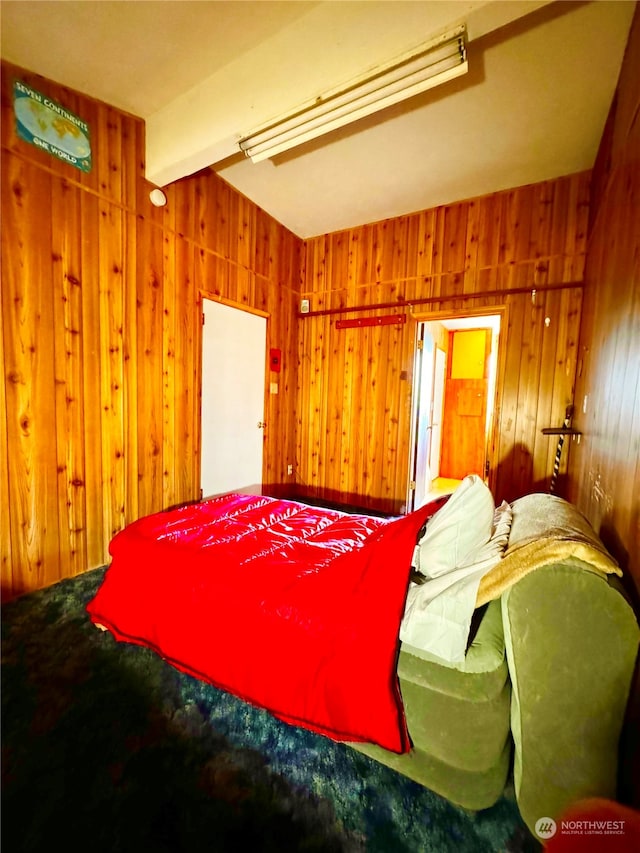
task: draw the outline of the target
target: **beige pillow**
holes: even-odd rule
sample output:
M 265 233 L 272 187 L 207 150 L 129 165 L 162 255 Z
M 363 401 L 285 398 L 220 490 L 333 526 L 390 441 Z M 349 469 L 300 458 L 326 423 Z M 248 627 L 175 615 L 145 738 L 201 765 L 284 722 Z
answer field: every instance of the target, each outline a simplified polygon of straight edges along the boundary
M 473 553 L 487 542 L 492 534 L 495 506 L 492 494 L 479 475 L 468 475 L 453 493 L 447 502 L 427 523 L 425 531 L 418 543 L 416 569 L 427 578 L 433 578 L 465 564 L 466 560 L 473 561 Z

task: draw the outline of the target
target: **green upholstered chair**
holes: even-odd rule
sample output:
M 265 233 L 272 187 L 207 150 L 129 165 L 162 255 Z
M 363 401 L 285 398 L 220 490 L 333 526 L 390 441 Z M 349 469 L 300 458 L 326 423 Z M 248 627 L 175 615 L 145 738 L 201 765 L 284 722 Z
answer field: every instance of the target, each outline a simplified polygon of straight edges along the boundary
M 514 784 L 520 812 L 531 829 L 540 817 L 556 817 L 575 801 L 589 797 L 616 798 L 617 784 L 618 748 L 638 647 L 638 625 L 633 612 L 615 581 L 610 581 L 583 566 L 552 565 L 534 571 L 501 596 L 507 655 L 512 686 L 511 730 L 514 742 Z
M 511 770 L 519 809 L 532 834 L 539 817 L 557 818 L 569 805 L 586 797 L 615 798 L 619 744 L 640 638 L 637 620 L 615 576 L 606 577 L 581 560 L 570 557 L 532 570 L 488 604 L 463 664 L 447 666 L 417 657 L 401 649 L 398 664 L 399 681 L 413 748 L 407 755 L 396 755 L 375 746 L 359 744 L 353 746 L 462 806 L 476 811 L 491 806 L 500 797 Z M 579 511 L 556 496 L 535 496 L 537 517 L 529 519 L 530 495 L 515 502 L 510 542 L 555 535 L 557 528 L 556 509 L 560 508 L 569 527 L 582 530 L 601 550 L 605 548 Z
M 500 601 L 493 601 L 488 607 L 463 663 L 454 668 L 421 659 L 403 651 L 399 655 L 398 672 L 407 723 L 413 746 L 408 754 L 396 755 L 376 746 L 365 744 L 354 744 L 355 748 L 377 759 L 462 806 L 476 810 L 491 806 L 502 793 L 509 770 L 511 754 L 510 721 L 510 704 L 511 688 L 506 660 Z

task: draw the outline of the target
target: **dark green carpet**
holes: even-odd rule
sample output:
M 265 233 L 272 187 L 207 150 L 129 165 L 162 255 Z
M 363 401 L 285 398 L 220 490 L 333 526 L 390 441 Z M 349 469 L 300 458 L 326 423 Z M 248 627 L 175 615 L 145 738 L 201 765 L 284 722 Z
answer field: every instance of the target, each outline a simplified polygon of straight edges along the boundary
M 117 642 L 91 625 L 83 608 L 102 580 L 102 568 L 6 604 L 2 609 L 2 843 L 5 853 L 52 850 L 154 853 L 162 851 L 276 851 L 388 851 L 479 853 L 483 851 L 525 851 L 537 849 L 510 798 L 483 812 L 472 815 L 344 745 L 279 722 L 270 715 L 173 669 L 150 651 Z

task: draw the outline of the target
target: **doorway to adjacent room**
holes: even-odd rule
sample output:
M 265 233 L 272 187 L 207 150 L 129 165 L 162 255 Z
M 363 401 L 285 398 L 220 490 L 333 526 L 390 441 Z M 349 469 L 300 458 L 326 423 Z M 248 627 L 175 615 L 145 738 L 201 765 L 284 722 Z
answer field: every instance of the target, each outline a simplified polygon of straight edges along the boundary
M 430 314 L 417 322 L 412 401 L 412 436 L 407 510 L 416 509 L 437 494 L 450 493 L 467 474 L 478 474 L 488 483 L 491 477 L 495 424 L 495 404 L 498 387 L 499 348 L 502 312 L 459 316 Z

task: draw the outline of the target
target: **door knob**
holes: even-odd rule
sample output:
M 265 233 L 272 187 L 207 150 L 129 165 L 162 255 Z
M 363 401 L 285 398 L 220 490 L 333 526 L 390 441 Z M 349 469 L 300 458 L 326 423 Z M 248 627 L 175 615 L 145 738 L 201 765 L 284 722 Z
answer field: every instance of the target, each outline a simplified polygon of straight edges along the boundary
M 266 422 L 259 421 L 257 425 L 257 428 L 260 429 L 265 429 L 267 425 Z

